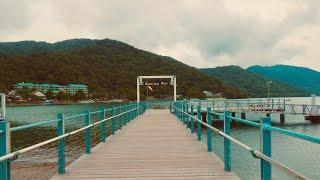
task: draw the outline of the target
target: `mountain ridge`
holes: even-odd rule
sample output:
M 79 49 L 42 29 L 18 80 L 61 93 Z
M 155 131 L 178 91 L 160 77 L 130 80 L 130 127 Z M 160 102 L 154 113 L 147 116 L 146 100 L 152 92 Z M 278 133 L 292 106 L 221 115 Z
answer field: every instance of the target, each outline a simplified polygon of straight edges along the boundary
M 320 72 L 312 69 L 311 68 L 295 66 L 285 65 L 265 66 L 261 66 L 255 65 L 257 66 L 252 66 L 247 68 L 248 71 L 259 74 L 265 77 L 280 81 L 290 85 L 294 87 L 302 89 L 310 93 L 314 93 L 318 95 L 320 95 Z
M 225 97 L 232 98 L 245 97 L 246 93 L 238 90 L 225 84 L 216 78 L 207 76 L 196 69 L 170 57 L 157 55 L 147 51 L 141 50 L 122 42 L 108 39 L 97 40 L 93 43 L 87 43 L 85 47 L 77 48 L 69 48 L 61 52 L 59 48 L 40 51 L 34 54 L 35 50 L 25 51 L 21 48 L 16 51 L 12 50 L 4 54 L 0 55 L 0 62 L 2 65 L 2 71 L 0 71 L 0 90 L 7 91 L 12 88 L 12 85 L 18 82 L 49 83 L 55 83 L 63 85 L 70 83 L 83 83 L 87 85 L 92 92 L 105 93 L 111 98 L 124 98 L 135 99 L 136 93 L 136 77 L 139 75 L 174 74 L 177 76 L 178 84 L 178 92 L 185 97 L 195 98 L 203 98 L 203 91 L 207 90 L 216 93 L 222 93 Z M 171 88 L 164 89 L 159 86 L 159 93 L 164 92 L 170 94 Z M 16 54 L 7 53 L 9 52 L 15 52 Z
M 214 76 L 221 80 L 227 84 L 237 88 L 245 91 L 249 93 L 249 97 L 267 97 L 267 89 L 266 82 L 273 81 L 270 90 L 270 96 L 284 96 L 282 97 L 291 96 L 303 96 L 307 94 L 304 91 L 293 87 L 281 82 L 250 72 L 238 66 L 231 65 L 229 66 L 224 66 L 213 68 L 203 68 L 199 70 L 206 74 Z

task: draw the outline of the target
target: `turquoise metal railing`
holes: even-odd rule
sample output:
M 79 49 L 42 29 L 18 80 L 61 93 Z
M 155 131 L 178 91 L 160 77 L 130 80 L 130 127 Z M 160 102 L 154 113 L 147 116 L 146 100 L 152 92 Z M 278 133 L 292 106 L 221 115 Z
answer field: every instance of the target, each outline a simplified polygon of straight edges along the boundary
M 270 180 L 272 176 L 271 165 L 278 167 L 279 169 L 292 176 L 299 179 L 308 179 L 307 177 L 283 164 L 282 163 L 271 158 L 271 132 L 273 131 L 285 135 L 301 139 L 307 141 L 315 143 L 320 144 L 320 137 L 316 137 L 296 132 L 275 127 L 271 126 L 271 117 L 266 117 L 262 118 L 262 124 L 243 119 L 234 117 L 232 117 L 230 112 L 226 111 L 223 113 L 211 112 L 211 107 L 207 108 L 206 112 L 201 111 L 201 106 L 197 106 L 197 117 L 194 116 L 194 108 L 192 105 L 190 113 L 186 107 L 188 103 L 184 101 L 179 101 L 181 102 L 176 102 L 170 105 L 170 111 L 177 116 L 180 121 L 187 125 L 187 128 L 190 128 L 191 133 L 194 133 L 194 125 L 197 124 L 197 139 L 201 140 L 202 129 L 201 125 L 205 127 L 207 131 L 207 141 L 211 142 L 211 131 L 213 131 L 224 138 L 224 162 L 226 171 L 231 171 L 231 142 L 238 145 L 251 153 L 253 157 L 261 159 L 261 179 Z M 244 124 L 258 128 L 260 128 L 261 132 L 261 138 L 262 152 L 254 149 L 232 137 L 231 136 L 231 120 Z M 224 128 L 223 132 L 218 129 L 213 127 L 211 123 L 212 115 L 219 116 L 224 119 Z M 207 123 L 202 120 L 201 115 L 202 113 L 206 113 L 207 117 Z M 212 151 L 212 143 L 207 142 L 207 147 L 208 151 Z
M 11 162 L 17 159 L 20 155 L 43 146 L 54 142 L 58 143 L 57 147 L 58 165 L 58 173 L 61 174 L 65 173 L 65 137 L 71 136 L 80 132 L 85 131 L 85 153 L 90 155 L 91 151 L 91 139 L 90 130 L 93 126 L 100 125 L 100 132 L 101 142 L 105 142 L 107 135 L 106 122 L 111 120 L 110 134 L 114 135 L 117 129 L 122 129 L 120 128 L 135 119 L 139 115 L 144 113 L 147 107 L 145 102 L 141 102 L 139 103 L 132 103 L 119 106 L 107 109 L 103 108 L 100 110 L 91 112 L 88 110 L 84 113 L 70 116 L 66 117 L 61 113 L 57 113 L 57 119 L 48 120 L 11 128 L 9 122 L 4 119 L 0 119 L 0 179 L 6 180 L 10 179 L 10 166 Z M 10 139 L 11 133 L 18 131 L 25 130 L 31 128 L 42 126 L 48 124 L 57 124 L 57 136 L 53 138 L 31 146 L 18 150 L 14 152 L 10 153 Z M 70 121 L 76 120 L 78 118 L 84 118 L 84 126 L 71 132 L 65 133 L 65 122 Z M 99 115 L 99 121 L 95 122 L 91 122 L 91 115 Z M 106 118 L 106 112 L 111 112 L 111 116 Z M 115 127 L 116 121 L 118 121 L 118 128 Z

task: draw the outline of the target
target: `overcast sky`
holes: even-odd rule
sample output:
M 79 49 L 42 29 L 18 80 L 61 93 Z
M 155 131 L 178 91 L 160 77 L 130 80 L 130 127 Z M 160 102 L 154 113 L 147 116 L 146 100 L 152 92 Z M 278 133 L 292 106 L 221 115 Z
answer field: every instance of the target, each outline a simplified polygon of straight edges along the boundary
M 245 68 L 251 65 L 265 65 L 284 64 L 304 66 L 320 70 L 320 0 L 314 0 L 186 0 L 182 1 L 172 0 L 80 0 L 0 0 L 0 41 L 11 41 L 32 40 L 54 42 L 74 38 L 109 38 L 119 40 L 131 44 L 138 48 L 173 57 L 183 62 L 196 67 L 211 67 L 227 65 L 238 65 Z

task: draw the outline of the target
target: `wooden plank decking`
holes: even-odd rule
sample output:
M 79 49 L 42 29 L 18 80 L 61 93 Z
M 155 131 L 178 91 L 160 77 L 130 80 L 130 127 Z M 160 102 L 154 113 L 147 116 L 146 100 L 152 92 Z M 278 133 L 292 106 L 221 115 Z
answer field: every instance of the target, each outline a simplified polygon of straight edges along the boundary
M 64 175 L 55 175 L 52 179 L 56 180 L 71 179 L 240 179 L 234 173 L 224 172 L 223 163 L 215 154 L 206 152 L 206 146 L 201 142 L 197 141 L 195 136 L 190 133 L 168 110 L 148 110 L 136 120 L 130 123 L 119 131 L 114 136 L 108 137 L 106 143 L 101 143 L 95 147 L 90 155 L 84 155 L 68 166 Z

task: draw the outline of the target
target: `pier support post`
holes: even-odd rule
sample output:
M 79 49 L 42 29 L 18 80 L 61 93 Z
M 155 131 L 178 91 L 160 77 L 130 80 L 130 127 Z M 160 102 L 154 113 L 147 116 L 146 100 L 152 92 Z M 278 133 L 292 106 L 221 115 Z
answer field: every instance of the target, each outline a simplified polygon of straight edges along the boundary
M 197 140 L 200 141 L 201 141 L 201 137 L 202 133 L 201 122 L 200 124 L 199 120 L 202 121 L 201 110 L 201 106 L 198 106 L 197 109 L 197 120 L 198 118 L 197 123 Z
M 11 147 L 10 140 L 10 125 L 8 121 L 5 120 L 7 119 L 2 119 L 0 116 L 0 131 L 1 129 L 2 133 L 0 133 L 0 156 L 6 155 L 6 154 L 10 153 L 10 145 Z M 4 179 L 5 180 L 10 179 L 10 161 L 8 160 L 4 161 L 1 161 L 0 164 L 0 179 Z
M 58 150 L 58 173 L 61 174 L 65 173 L 65 142 L 64 138 L 58 140 L 58 147 L 57 152 Z M 59 122 L 58 120 L 57 135 L 60 136 L 64 134 L 65 134 L 65 124 L 64 117 L 62 113 L 59 113 L 58 116 Z
M 210 152 L 212 151 L 212 131 L 208 126 L 207 128 L 207 151 Z M 209 107 L 207 107 L 207 124 L 211 126 L 212 124 L 212 117 L 211 108 Z
M 229 140 L 226 138 L 224 138 L 224 162 L 225 166 L 224 167 L 225 171 L 231 171 L 231 145 L 230 140 Z M 231 132 L 230 124 L 231 122 L 231 113 L 229 111 L 225 111 L 224 114 L 224 133 L 230 136 Z
M 91 139 L 90 134 L 91 134 L 90 130 L 91 132 L 90 128 L 87 128 L 85 131 L 85 152 L 86 154 L 90 154 L 91 152 Z M 84 124 L 85 126 L 90 125 L 90 112 L 88 109 L 86 112 Z
M 114 118 L 115 114 L 115 107 L 113 107 L 111 115 L 113 118 L 111 120 L 111 134 L 114 135 L 115 133 L 115 116 Z
M 271 131 L 264 129 L 263 127 L 271 125 L 271 118 L 269 117 L 266 117 L 262 118 L 263 125 L 262 130 L 262 150 L 263 154 L 269 157 L 271 157 Z M 271 173 L 271 164 L 268 162 L 262 159 L 261 160 L 261 179 L 266 180 L 271 180 L 272 176 Z
M 236 117 L 236 112 L 231 112 L 231 116 L 234 117 Z M 232 123 L 236 123 L 234 122 L 236 121 L 232 120 L 231 119 Z
M 280 123 L 283 123 L 281 124 L 285 123 L 285 114 L 283 113 L 284 114 L 280 114 Z
M 245 112 L 241 112 L 241 119 L 246 119 L 246 113 Z
M 193 119 L 194 115 L 194 108 L 192 104 L 191 107 L 191 116 L 192 114 L 191 123 L 191 133 L 194 133 L 194 117 Z
M 105 142 L 106 140 L 106 123 L 105 121 L 100 124 L 101 134 L 101 142 Z M 101 110 L 100 116 L 100 120 L 104 120 L 105 118 L 105 113 L 106 115 L 105 110 L 103 107 Z

